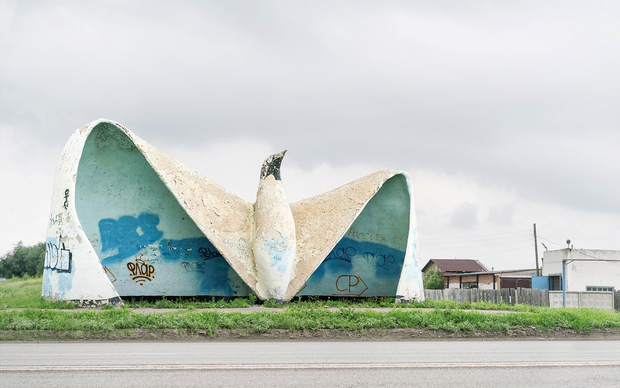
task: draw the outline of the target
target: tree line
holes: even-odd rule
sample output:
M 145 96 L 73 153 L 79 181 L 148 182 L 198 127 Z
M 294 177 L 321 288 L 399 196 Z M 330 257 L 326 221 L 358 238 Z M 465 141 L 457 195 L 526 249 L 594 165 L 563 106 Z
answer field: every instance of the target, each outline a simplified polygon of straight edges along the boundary
M 9 278 L 13 277 L 38 276 L 42 277 L 45 257 L 45 243 L 42 242 L 31 246 L 26 246 L 20 241 L 12 250 L 0 257 L 0 277 Z

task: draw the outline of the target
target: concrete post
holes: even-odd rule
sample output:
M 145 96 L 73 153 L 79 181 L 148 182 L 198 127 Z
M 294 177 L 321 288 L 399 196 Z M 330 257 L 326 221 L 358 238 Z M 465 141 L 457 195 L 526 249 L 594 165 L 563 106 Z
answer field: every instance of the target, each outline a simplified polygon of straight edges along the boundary
M 562 263 L 562 282 L 563 302 L 563 307 L 566 307 L 566 264 L 567 260 L 563 258 Z

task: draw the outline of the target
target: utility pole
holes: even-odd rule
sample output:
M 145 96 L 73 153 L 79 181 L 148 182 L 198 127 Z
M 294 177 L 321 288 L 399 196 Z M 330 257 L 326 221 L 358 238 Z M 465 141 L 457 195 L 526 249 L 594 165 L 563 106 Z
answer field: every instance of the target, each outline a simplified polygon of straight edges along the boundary
M 539 267 L 538 257 L 537 240 L 536 225 L 534 222 L 533 227 L 533 229 L 535 246 L 535 250 L 536 268 L 536 276 L 540 276 Z

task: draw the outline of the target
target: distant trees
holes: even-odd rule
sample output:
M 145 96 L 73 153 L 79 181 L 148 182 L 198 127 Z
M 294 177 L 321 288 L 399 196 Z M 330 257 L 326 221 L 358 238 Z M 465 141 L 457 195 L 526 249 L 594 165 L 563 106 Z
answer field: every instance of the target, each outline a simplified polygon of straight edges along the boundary
M 425 289 L 444 289 L 444 283 L 443 279 L 441 275 L 441 271 L 437 270 L 430 270 L 424 274 L 423 281 L 423 285 Z
M 21 241 L 13 248 L 13 250 L 0 257 L 0 277 L 10 278 L 13 277 L 36 276 L 41 276 L 43 273 L 43 269 L 45 257 L 45 243 L 42 242 L 32 246 L 24 246 Z

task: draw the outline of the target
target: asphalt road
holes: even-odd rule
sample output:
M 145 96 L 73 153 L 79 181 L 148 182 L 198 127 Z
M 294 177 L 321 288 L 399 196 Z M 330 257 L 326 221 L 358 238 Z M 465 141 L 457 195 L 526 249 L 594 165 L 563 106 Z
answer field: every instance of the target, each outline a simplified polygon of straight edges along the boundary
M 469 387 L 620 387 L 620 341 L 418 341 L 414 342 L 137 342 L 22 342 L 0 343 L 0 385 L 8 387 L 157 387 L 163 386 L 202 387 L 251 387 L 258 386 L 281 387 L 410 387 L 443 387 L 450 385 Z

